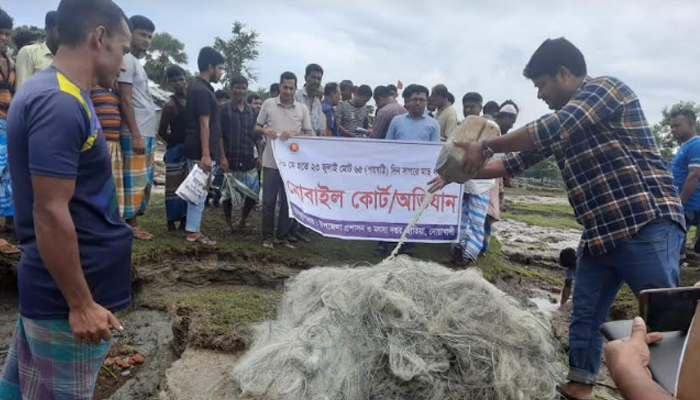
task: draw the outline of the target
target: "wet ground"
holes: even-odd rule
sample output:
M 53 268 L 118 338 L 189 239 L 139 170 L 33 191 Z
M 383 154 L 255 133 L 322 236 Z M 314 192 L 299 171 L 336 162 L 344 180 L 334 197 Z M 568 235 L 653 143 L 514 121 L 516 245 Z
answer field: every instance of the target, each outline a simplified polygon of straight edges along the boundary
M 236 246 L 216 251 L 185 251 L 175 248 L 136 258 L 134 269 L 134 308 L 118 316 L 125 327 L 125 332 L 116 338 L 110 360 L 121 359 L 117 364 L 129 361 L 136 354 L 144 355 L 145 363 L 122 368 L 113 363 L 100 372 L 94 399 L 210 400 L 235 398 L 230 371 L 242 346 L 246 344 L 247 324 L 265 314 L 267 310 L 256 310 L 255 298 L 269 300 L 282 290 L 286 279 L 319 263 L 299 256 L 299 252 L 290 254 L 281 252 L 263 253 L 255 240 L 249 244 L 242 239 Z M 503 262 L 509 265 L 499 270 L 492 280 L 499 288 L 540 310 L 544 318 L 551 319 L 554 335 L 562 342 L 562 354 L 566 350 L 571 307 L 570 302 L 562 307 L 559 302 L 563 273 L 556 261 L 559 251 L 565 247 L 576 247 L 581 232 L 573 229 L 547 228 L 506 220 L 495 224 L 494 231 L 502 245 Z M 4 284 L 0 292 L 0 366 L 4 361 L 17 316 L 17 296 L 12 278 L 6 278 L 9 267 L 1 267 L 0 284 Z M 321 253 L 324 265 L 352 264 L 370 257 L 365 255 L 349 257 L 357 244 L 343 241 L 340 246 Z M 566 199 L 552 195 L 545 197 L 530 194 L 523 196 L 512 196 L 514 202 L 536 204 L 566 204 Z M 612 383 L 604 372 L 600 377 L 601 397 Z M 310 250 L 330 243 L 317 238 L 310 246 Z M 231 327 L 239 328 L 240 342 L 230 335 Z M 419 248 L 419 254 L 433 254 Z M 208 329 L 213 335 L 201 334 Z M 370 254 L 373 248 L 365 244 Z

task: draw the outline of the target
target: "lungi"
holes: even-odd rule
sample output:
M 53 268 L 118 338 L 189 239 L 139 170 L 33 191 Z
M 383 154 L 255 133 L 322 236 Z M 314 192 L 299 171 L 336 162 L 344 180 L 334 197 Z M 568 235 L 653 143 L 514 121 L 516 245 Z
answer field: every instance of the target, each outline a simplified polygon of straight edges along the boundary
M 0 400 L 54 400 L 65 399 L 88 400 L 92 398 L 98 373 L 110 347 L 110 343 L 103 341 L 98 344 L 80 344 L 75 342 L 68 320 L 36 320 L 20 317 L 17 324 L 0 382 Z
M 187 202 L 175 194 L 176 191 L 188 174 L 187 161 L 185 154 L 184 144 L 179 144 L 167 148 L 164 158 L 166 168 L 165 191 L 165 200 L 166 216 L 168 221 L 178 221 L 185 217 L 187 212 Z
M 123 164 L 123 159 L 120 141 L 114 141 L 108 140 L 107 145 L 111 160 L 112 173 L 115 185 L 117 202 L 119 209 L 119 213 L 120 217 L 123 217 L 124 209 L 124 187 Z
M 145 154 L 141 155 L 136 155 L 133 151 L 132 146 L 133 140 L 131 136 L 123 136 L 120 140 L 122 145 L 123 167 L 124 195 L 124 210 L 123 215 L 125 219 L 131 219 L 141 214 L 145 213 L 150 196 L 151 190 L 153 183 L 153 166 L 156 141 L 156 137 L 144 137 L 145 149 Z
M 465 194 L 463 198 L 462 214 L 462 218 L 460 226 L 460 242 L 462 246 L 463 258 L 476 261 L 483 246 L 484 236 L 484 225 L 488 208 L 490 191 L 483 194 Z

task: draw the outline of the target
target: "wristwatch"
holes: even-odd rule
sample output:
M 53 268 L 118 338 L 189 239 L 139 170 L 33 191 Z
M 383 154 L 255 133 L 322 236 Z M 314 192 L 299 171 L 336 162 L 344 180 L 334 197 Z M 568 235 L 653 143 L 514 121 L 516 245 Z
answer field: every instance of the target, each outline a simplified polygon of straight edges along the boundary
M 491 159 L 494 155 L 494 152 L 489 145 L 489 141 L 488 140 L 484 140 L 483 142 L 482 140 L 482 156 L 487 160 Z

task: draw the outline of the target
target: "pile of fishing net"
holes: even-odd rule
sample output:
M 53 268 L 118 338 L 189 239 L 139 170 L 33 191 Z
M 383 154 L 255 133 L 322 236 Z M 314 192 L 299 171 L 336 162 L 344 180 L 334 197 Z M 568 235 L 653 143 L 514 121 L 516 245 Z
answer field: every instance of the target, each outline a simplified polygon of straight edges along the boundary
M 287 284 L 277 320 L 261 323 L 255 327 L 254 344 L 233 370 L 243 397 L 256 399 L 305 400 L 428 400 L 470 399 L 475 400 L 544 400 L 556 398 L 555 390 L 562 368 L 558 346 L 552 336 L 549 324 L 537 311 L 532 311 L 485 280 L 477 269 L 456 272 L 434 263 L 421 262 L 407 257 L 400 257 L 372 267 L 346 268 L 315 268 L 301 273 Z

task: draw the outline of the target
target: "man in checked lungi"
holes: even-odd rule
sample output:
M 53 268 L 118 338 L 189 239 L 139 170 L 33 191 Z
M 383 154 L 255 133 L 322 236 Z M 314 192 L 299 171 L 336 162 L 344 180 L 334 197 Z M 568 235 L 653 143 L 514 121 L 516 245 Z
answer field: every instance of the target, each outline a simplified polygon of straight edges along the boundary
M 220 105 L 220 117 L 221 131 L 224 147 L 224 155 L 228 162 L 230 171 L 231 175 L 250 189 L 252 193 L 258 193 L 260 188 L 258 169 L 259 165 L 254 153 L 254 148 L 258 149 L 258 154 L 262 154 L 261 136 L 254 132 L 256 121 L 256 113 L 252 106 L 245 101 L 248 89 L 248 82 L 245 77 L 238 75 L 232 77 L 230 81 L 231 89 L 231 100 Z M 232 231 L 244 231 L 248 228 L 247 220 L 256 203 L 257 202 L 252 198 L 246 196 L 240 218 L 234 227 L 232 220 L 232 203 L 229 197 L 229 191 L 224 191 L 221 199 L 227 224 Z
M 131 34 L 123 11 L 110 0 L 62 0 L 58 8 L 58 27 L 61 43 L 52 66 L 37 73 L 28 80 L 15 98 L 9 111 L 8 140 L 17 238 L 23 253 L 18 266 L 18 279 L 20 315 L 0 381 L 0 399 L 44 400 L 67 399 L 88 400 L 92 398 L 97 375 L 110 346 L 111 329 L 122 330 L 122 326 L 112 313 L 129 307 L 131 300 L 131 256 L 132 230 L 119 217 L 108 147 L 89 93 L 93 86 L 111 87 L 123 66 L 124 54 L 128 52 Z
M 167 79 L 174 93 L 164 105 L 158 131 L 158 135 L 167 145 L 164 161 L 166 166 L 165 203 L 168 231 L 176 231 L 175 223 L 179 221 L 179 230 L 185 230 L 187 209 L 187 202 L 175 194 L 175 192 L 187 175 L 187 161 L 184 144 L 186 135 L 186 98 L 187 82 L 185 72 L 180 66 L 172 65 L 166 72 Z
M 122 124 L 121 144 L 123 157 L 124 205 L 123 216 L 132 227 L 135 238 L 141 240 L 151 240 L 153 236 L 138 224 L 138 216 L 145 213 L 149 200 L 154 177 L 153 165 L 156 142 L 156 133 L 158 124 L 157 111 L 149 90 L 149 79 L 139 59 L 144 56 L 150 45 L 155 27 L 151 20 L 143 16 L 135 15 L 130 18 L 132 33 L 132 40 L 129 53 L 124 58 L 125 69 L 119 76 L 119 89 L 121 102 Z

